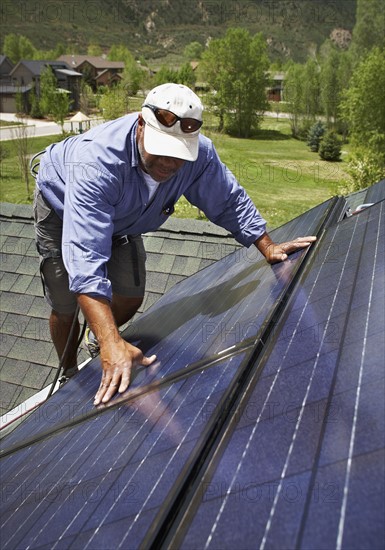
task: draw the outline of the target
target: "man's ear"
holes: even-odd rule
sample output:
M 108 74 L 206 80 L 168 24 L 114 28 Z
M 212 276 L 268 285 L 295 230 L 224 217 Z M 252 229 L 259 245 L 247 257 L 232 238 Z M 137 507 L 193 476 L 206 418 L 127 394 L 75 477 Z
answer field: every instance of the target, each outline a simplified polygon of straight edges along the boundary
M 145 122 L 141 113 L 138 113 L 138 124 L 141 128 L 142 127 L 145 125 Z

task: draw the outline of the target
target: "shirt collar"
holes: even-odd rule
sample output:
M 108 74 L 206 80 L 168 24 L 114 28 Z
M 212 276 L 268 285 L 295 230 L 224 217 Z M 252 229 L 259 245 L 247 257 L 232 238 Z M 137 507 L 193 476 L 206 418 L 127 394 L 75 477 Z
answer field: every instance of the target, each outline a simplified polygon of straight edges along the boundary
M 133 125 L 130 132 L 131 148 L 132 153 L 131 160 L 131 166 L 134 167 L 138 167 L 139 165 L 139 155 L 136 138 L 137 129 L 138 123 L 138 118 Z

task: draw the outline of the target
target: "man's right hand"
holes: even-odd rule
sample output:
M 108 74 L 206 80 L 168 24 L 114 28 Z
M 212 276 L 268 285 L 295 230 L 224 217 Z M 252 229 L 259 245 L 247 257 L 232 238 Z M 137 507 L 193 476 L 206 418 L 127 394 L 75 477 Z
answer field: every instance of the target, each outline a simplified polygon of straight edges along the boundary
M 98 405 L 101 403 L 107 403 L 113 396 L 116 392 L 123 393 L 128 388 L 130 381 L 132 368 L 138 365 L 147 366 L 151 365 L 156 359 L 155 355 L 148 357 L 144 357 L 140 349 L 128 343 L 121 338 L 109 345 L 108 344 L 101 346 L 101 352 L 100 354 L 103 372 L 100 386 L 95 396 L 94 405 Z

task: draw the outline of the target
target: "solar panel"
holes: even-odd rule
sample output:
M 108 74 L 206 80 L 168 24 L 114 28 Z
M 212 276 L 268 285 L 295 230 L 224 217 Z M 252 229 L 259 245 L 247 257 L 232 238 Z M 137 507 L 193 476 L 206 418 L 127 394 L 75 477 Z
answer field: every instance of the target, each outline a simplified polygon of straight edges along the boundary
M 266 324 L 272 309 L 280 300 L 298 268 L 300 262 L 306 253 L 302 252 L 292 255 L 287 263 L 270 267 L 256 249 L 252 247 L 235 252 L 224 259 L 208 267 L 174 287 L 132 325 L 124 334 L 125 339 L 140 347 L 146 355 L 156 354 L 161 362 L 151 367 L 137 369 L 130 387 L 130 391 L 172 374 L 196 361 L 209 358 L 249 338 L 255 337 Z M 30 439 L 36 434 L 62 423 L 71 422 L 93 410 L 93 398 L 100 382 L 100 362 L 98 357 L 71 380 L 45 404 L 32 414 L 27 421 L 5 439 L 7 446 Z M 289 239 L 301 234 L 316 234 L 327 218 L 340 211 L 335 200 L 330 200 L 318 206 L 273 232 L 275 239 Z
M 177 543 L 183 548 L 234 547 L 275 546 L 306 546 L 311 537 L 323 544 L 325 536 L 316 538 L 322 522 L 316 514 L 328 505 L 335 511 L 333 487 L 342 480 L 336 474 L 328 486 L 328 471 L 344 472 L 348 490 L 344 523 L 341 541 L 352 531 L 350 515 L 358 512 L 357 496 L 362 487 L 358 459 L 378 472 L 378 453 L 383 452 L 381 420 L 372 398 L 380 392 L 383 379 L 378 363 L 380 315 L 383 294 L 383 221 L 381 204 L 335 225 L 341 218 L 344 200 L 330 200 L 276 231 L 273 238 L 282 241 L 301 234 L 322 234 L 313 253 L 299 252 L 283 264 L 268 266 L 254 249 L 229 256 L 174 287 L 125 333 L 125 338 L 141 347 L 147 354 L 156 353 L 160 361 L 147 369 L 137 369 L 130 390 L 104 407 L 95 409 L 91 403 L 99 383 L 100 364 L 97 358 L 3 441 L 1 472 L 5 481 L 2 502 L 2 547 L 7 548 L 146 548 Z M 346 414 L 337 430 L 331 423 L 338 398 L 356 395 L 360 386 L 356 427 L 352 438 L 352 413 Z M 376 354 L 361 353 L 361 364 L 350 370 L 351 354 L 358 351 L 364 340 L 366 351 L 376 344 Z M 371 517 L 375 526 L 381 509 L 378 499 L 382 488 L 372 482 L 369 493 L 378 506 Z M 369 406 L 374 429 L 365 431 L 368 417 L 361 419 L 362 403 Z M 341 442 L 353 441 L 349 475 L 346 465 L 350 458 Z M 379 540 L 377 527 L 369 540 Z
M 225 433 L 194 494 L 168 539 L 184 548 L 234 548 L 241 538 L 243 547 L 276 548 L 381 548 L 384 540 L 384 332 L 384 202 L 348 219 L 328 230 L 315 256 L 300 279 L 296 293 L 277 333 L 266 350 L 249 388 L 239 405 L 239 414 L 232 417 L 231 438 Z
M 10 481 L 3 487 L 2 512 L 2 547 L 35 548 L 46 544 L 53 548 L 74 543 L 76 547 L 91 548 L 107 546 L 117 548 L 134 538 L 136 546 L 146 532 L 149 521 L 153 518 L 194 451 L 202 446 L 212 417 L 223 404 L 228 386 L 238 373 L 246 354 L 240 353 L 206 368 L 199 368 L 175 384 L 166 384 L 118 407 L 111 407 L 75 425 L 54 430 L 39 443 L 13 453 L 2 465 L 2 477 Z

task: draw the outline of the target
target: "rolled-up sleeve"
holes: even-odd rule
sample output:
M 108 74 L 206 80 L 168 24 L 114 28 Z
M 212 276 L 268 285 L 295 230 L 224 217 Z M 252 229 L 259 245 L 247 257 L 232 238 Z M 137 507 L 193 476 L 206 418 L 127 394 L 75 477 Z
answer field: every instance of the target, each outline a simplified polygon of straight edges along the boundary
M 87 164 L 79 162 L 66 167 L 67 171 L 67 180 L 64 210 L 62 247 L 64 263 L 68 273 L 70 290 L 77 293 L 112 299 L 112 291 L 111 284 L 107 276 L 107 269 L 106 265 L 111 255 L 111 245 L 114 226 L 113 222 L 115 207 L 119 194 L 119 183 L 115 175 L 99 162 Z
M 184 193 L 189 201 L 203 211 L 212 222 L 228 230 L 238 242 L 247 247 L 254 243 L 266 230 L 266 222 L 260 214 L 256 207 L 230 170 L 221 162 L 214 147 L 207 149 L 207 163 L 197 179 Z

